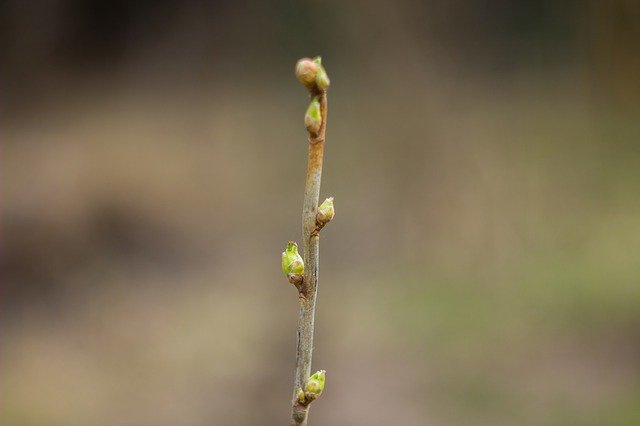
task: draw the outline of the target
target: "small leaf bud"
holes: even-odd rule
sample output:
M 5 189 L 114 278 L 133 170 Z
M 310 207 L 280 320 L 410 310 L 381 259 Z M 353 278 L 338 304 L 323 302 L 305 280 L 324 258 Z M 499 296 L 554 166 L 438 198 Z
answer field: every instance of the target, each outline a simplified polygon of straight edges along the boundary
M 285 250 L 282 254 L 282 269 L 283 273 L 289 280 L 292 284 L 300 284 L 302 281 L 302 275 L 304 272 L 304 263 L 302 258 L 299 254 L 297 244 L 291 240 L 287 245 Z
M 320 109 L 320 104 L 318 98 L 314 97 L 311 101 L 307 109 L 304 119 L 305 126 L 309 132 L 314 136 L 316 136 L 320 130 L 322 122 L 322 119 Z
M 317 210 L 316 221 L 319 226 L 323 226 L 334 218 L 335 212 L 333 201 L 334 197 L 329 197 L 319 206 Z
M 297 396 L 297 400 L 301 403 L 304 403 L 305 401 L 305 395 L 303 390 L 299 388 L 298 387 L 296 398 Z
M 321 395 L 324 389 L 325 381 L 325 374 L 326 374 L 325 370 L 320 370 L 313 374 L 307 381 L 305 388 L 305 393 L 310 394 L 309 396 L 312 398 L 316 398 Z
M 320 66 L 318 69 L 315 82 L 319 90 L 324 91 L 326 91 L 330 85 L 330 81 L 328 76 L 324 67 Z
M 308 88 L 311 89 L 315 86 L 316 83 L 317 73 L 319 66 L 315 61 L 309 58 L 303 58 L 298 61 L 296 65 L 295 72 L 296 76 L 300 82 Z

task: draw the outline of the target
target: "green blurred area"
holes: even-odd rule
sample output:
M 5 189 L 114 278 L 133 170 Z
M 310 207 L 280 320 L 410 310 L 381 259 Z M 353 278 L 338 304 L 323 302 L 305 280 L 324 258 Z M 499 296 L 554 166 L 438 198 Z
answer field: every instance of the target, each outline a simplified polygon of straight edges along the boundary
M 633 2 L 413 2 L 183 2 L 60 2 L 7 2 L 3 29 L 6 99 L 2 106 L 2 292 L 0 320 L 0 422 L 7 425 L 286 425 L 294 371 L 297 295 L 280 272 L 280 254 L 288 240 L 298 240 L 307 144 L 302 120 L 308 99 L 292 74 L 299 56 L 320 54 L 332 80 L 322 196 L 335 196 L 336 218 L 323 230 L 314 368 L 327 370 L 327 388 L 311 410 L 310 424 L 369 425 L 634 425 L 640 423 L 640 119 L 637 40 L 640 10 Z

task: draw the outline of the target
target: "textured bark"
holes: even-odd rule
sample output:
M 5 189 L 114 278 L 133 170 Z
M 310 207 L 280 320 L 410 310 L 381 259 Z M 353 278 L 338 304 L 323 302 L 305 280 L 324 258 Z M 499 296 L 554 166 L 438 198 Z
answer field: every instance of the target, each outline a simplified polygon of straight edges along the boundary
M 300 309 L 297 325 L 297 342 L 296 365 L 293 394 L 292 425 L 306 425 L 309 408 L 309 404 L 298 401 L 298 391 L 305 388 L 306 381 L 311 373 L 315 311 L 318 283 L 319 261 L 319 235 L 316 231 L 316 217 L 320 191 L 327 116 L 327 99 L 326 92 L 319 92 L 311 95 L 319 96 L 321 110 L 322 124 L 317 136 L 310 135 L 309 141 L 308 162 L 302 217 L 302 241 L 303 257 L 305 266 L 303 283 L 299 294 Z

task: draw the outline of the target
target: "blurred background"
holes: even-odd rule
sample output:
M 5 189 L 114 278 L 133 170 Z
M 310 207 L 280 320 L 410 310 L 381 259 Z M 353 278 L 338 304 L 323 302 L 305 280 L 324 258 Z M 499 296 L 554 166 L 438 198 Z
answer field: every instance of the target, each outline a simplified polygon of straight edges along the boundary
M 87 0 L 9 0 L 1 3 L 1 218 L 0 422 L 5 426 L 156 425 L 288 425 L 295 357 L 296 292 L 280 273 L 280 255 L 287 240 L 299 238 L 307 143 L 302 120 L 308 99 L 292 72 L 297 58 L 321 54 L 332 81 L 322 197 L 336 196 L 337 218 L 323 231 L 314 369 L 327 369 L 327 390 L 311 409 L 311 425 L 640 425 L 640 3 L 634 0 L 588 1 L 255 1 L 234 2 Z

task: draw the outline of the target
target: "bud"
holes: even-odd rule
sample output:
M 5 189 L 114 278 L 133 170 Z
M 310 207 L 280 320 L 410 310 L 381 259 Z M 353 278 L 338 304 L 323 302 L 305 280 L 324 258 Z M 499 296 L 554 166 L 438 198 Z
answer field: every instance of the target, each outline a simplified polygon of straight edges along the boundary
M 321 128 L 322 120 L 320 109 L 320 104 L 318 98 L 314 97 L 311 101 L 307 109 L 304 119 L 305 126 L 308 131 L 313 135 L 317 135 Z
M 304 263 L 302 258 L 299 254 L 297 245 L 295 242 L 289 241 L 285 250 L 282 254 L 282 270 L 284 275 L 288 278 L 291 283 L 299 285 L 302 281 L 302 275 L 304 272 Z
M 324 389 L 325 381 L 325 376 L 326 370 L 320 370 L 313 374 L 307 381 L 305 388 L 305 393 L 308 393 L 310 397 L 315 398 L 321 395 Z
M 330 81 L 325 69 L 324 68 L 321 63 L 321 57 L 317 57 L 313 59 L 314 63 L 318 66 L 315 79 L 315 83 L 319 90 L 326 91 L 330 85 Z
M 316 221 L 319 226 L 323 226 L 327 223 L 332 220 L 335 214 L 334 206 L 333 201 L 333 197 L 329 197 L 319 206 L 317 210 Z
M 308 88 L 312 88 L 316 83 L 317 73 L 319 66 L 315 61 L 308 58 L 304 58 L 297 61 L 295 72 L 296 76 L 300 82 Z

